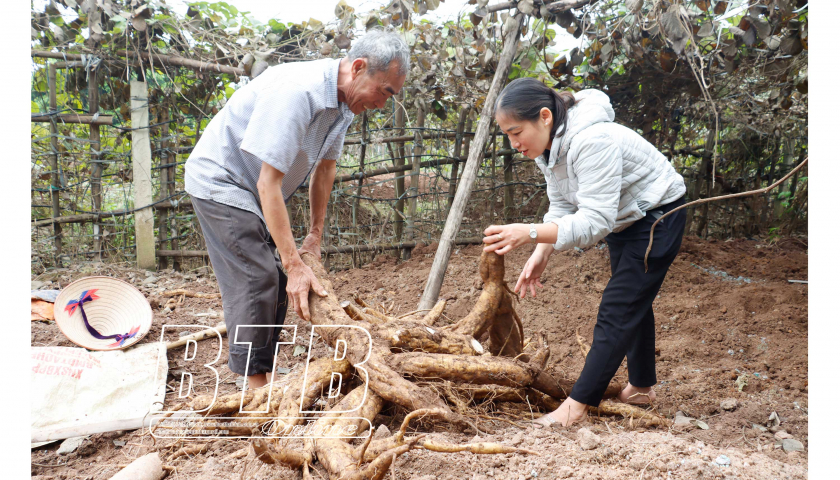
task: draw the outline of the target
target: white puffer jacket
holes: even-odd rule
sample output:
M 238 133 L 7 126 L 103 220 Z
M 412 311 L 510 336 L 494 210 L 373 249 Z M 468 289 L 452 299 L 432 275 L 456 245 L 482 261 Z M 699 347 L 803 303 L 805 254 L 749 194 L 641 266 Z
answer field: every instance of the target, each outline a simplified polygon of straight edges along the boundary
M 552 142 L 548 164 L 541 155 L 535 161 L 545 177 L 550 206 L 544 218 L 544 223 L 552 222 L 558 224 L 558 236 L 554 248 L 558 250 L 591 246 L 611 232 L 618 232 L 645 216 L 646 212 L 679 199 L 685 194 L 686 188 L 683 180 L 664 155 L 635 131 L 613 122 L 615 115 L 608 96 L 599 90 L 584 90 L 575 95 L 576 103 L 568 112 L 566 133 Z

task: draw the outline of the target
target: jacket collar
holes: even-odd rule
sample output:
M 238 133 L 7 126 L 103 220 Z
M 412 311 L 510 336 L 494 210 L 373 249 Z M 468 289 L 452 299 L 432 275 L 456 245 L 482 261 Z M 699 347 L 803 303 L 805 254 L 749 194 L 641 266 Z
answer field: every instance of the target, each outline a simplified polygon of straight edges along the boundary
M 583 130 L 595 124 L 614 121 L 615 115 L 608 96 L 600 90 L 588 89 L 575 93 L 575 105 L 568 110 L 565 133 L 552 141 L 547 167 L 551 168 L 562 158 L 567 154 L 573 138 Z M 546 160 L 542 154 L 536 160 L 546 166 Z

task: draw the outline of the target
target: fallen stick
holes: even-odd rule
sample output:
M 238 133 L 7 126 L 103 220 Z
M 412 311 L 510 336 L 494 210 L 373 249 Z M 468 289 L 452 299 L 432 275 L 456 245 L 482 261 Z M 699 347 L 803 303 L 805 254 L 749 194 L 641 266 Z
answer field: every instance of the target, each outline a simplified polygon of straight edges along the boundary
M 209 443 L 204 443 L 202 444 L 194 445 L 186 447 L 183 447 L 174 453 L 169 459 L 170 462 L 182 456 L 194 456 L 206 452 L 208 447 Z
M 166 291 L 161 294 L 164 296 L 169 297 L 180 296 L 184 296 L 193 298 L 216 299 L 221 298 L 221 293 L 210 293 L 194 292 L 184 289 L 175 289 L 177 290 Z
M 807 163 L 809 157 L 806 157 L 801 163 L 782 178 L 770 186 L 760 189 L 734 194 L 720 196 L 696 200 L 682 205 L 666 213 L 656 220 L 652 226 L 650 232 L 650 237 L 648 246 L 644 258 L 645 271 L 647 274 L 648 268 L 648 257 L 653 245 L 654 234 L 654 230 L 657 224 L 671 214 L 689 206 L 713 201 L 754 195 L 766 193 L 784 182 Z
M 221 322 L 214 327 L 209 328 L 191 335 L 186 336 L 176 341 L 171 342 L 166 345 L 167 351 L 185 345 L 190 341 L 199 341 L 216 336 L 220 337 L 226 335 L 227 331 L 225 323 Z

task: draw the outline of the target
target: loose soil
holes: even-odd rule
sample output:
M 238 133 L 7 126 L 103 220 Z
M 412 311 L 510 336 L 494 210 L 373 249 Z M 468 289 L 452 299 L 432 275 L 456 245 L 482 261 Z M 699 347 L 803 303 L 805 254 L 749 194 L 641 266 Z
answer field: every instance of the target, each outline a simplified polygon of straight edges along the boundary
M 520 424 L 521 428 L 500 421 L 480 420 L 479 424 L 493 434 L 477 436 L 439 423 L 422 422 L 416 428 L 446 442 L 492 441 L 537 450 L 541 456 L 445 454 L 414 450 L 396 459 L 392 478 L 422 480 L 560 478 L 588 479 L 649 478 L 807 478 L 807 453 L 785 452 L 776 439 L 788 435 L 808 446 L 807 285 L 787 280 L 807 280 L 807 245 L 790 237 L 773 242 L 738 239 L 719 241 L 687 237 L 654 304 L 657 332 L 657 412 L 672 419 L 678 411 L 702 421 L 709 428 L 669 429 L 640 427 L 620 418 L 594 417 L 584 426 L 599 437 L 595 449 L 582 450 L 576 426 L 569 429 L 544 429 L 527 426 L 527 419 L 542 414 L 526 405 L 502 404 L 489 414 Z M 252 453 L 239 458 L 225 458 L 249 445 L 243 440 L 213 440 L 207 453 L 168 461 L 169 443 L 134 431 L 92 435 L 74 454 L 58 456 L 58 443 L 31 450 L 31 475 L 38 479 L 107 479 L 134 459 L 158 448 L 165 464 L 178 468 L 168 479 L 297 479 L 301 473 L 255 461 Z M 601 296 L 610 276 L 608 251 L 603 243 L 589 249 L 555 253 L 543 278 L 544 289 L 517 304 L 527 338 L 544 329 L 551 348 L 548 373 L 575 379 L 584 362 L 574 335 L 577 330 L 590 343 Z M 164 271 L 151 275 L 124 265 L 88 263 L 43 274 L 32 280 L 48 283 L 40 288 L 60 288 L 75 279 L 91 275 L 111 275 L 132 282 L 148 297 L 155 313 L 154 325 L 142 342 L 160 341 L 162 324 L 211 326 L 221 322 L 221 301 L 186 297 L 172 312 L 164 313 L 162 291 L 181 288 L 199 292 L 218 292 L 214 277 L 207 267 L 187 273 Z M 398 263 L 392 254 L 381 254 L 364 267 L 332 273 L 333 283 L 341 300 L 357 295 L 398 315 L 414 310 L 429 273 L 436 245 L 415 247 L 410 260 Z M 480 245 L 454 251 L 440 295 L 449 301 L 442 324 L 450 323 L 465 315 L 479 297 L 481 285 L 477 270 Z M 31 346 L 73 346 L 52 322 L 32 322 Z M 513 286 L 530 252 L 525 247 L 506 255 L 506 280 Z M 220 394 L 236 391 L 236 375 L 227 368 L 227 338 L 219 362 Z M 282 345 L 277 366 L 300 369 L 307 355 L 293 356 L 294 345 Z M 309 346 L 309 325 L 289 311 L 286 324 L 299 326 L 294 344 Z M 405 414 L 390 408 L 376 418 L 375 425 L 395 430 Z M 184 354 L 182 348 L 170 352 L 170 387 L 176 389 Z M 216 354 L 217 340 L 202 341 L 198 360 L 210 361 Z M 212 389 L 214 378 L 210 375 L 194 378 L 198 394 Z M 764 431 L 773 412 L 782 420 L 779 426 Z M 723 410 L 721 402 L 734 398 L 734 409 Z M 326 347 L 317 345 L 312 356 L 326 355 Z M 616 377 L 626 383 L 626 369 L 622 366 Z M 179 338 L 175 332 L 163 336 L 167 342 Z

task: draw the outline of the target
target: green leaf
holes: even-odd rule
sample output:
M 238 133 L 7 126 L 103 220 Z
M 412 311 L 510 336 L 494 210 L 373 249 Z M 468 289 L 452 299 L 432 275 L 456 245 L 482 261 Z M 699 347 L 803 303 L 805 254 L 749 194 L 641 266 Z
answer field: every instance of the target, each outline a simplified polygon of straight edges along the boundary
M 274 19 L 269 19 L 268 24 L 272 31 L 272 32 L 277 33 L 281 33 L 287 30 L 287 29 L 286 25 Z

